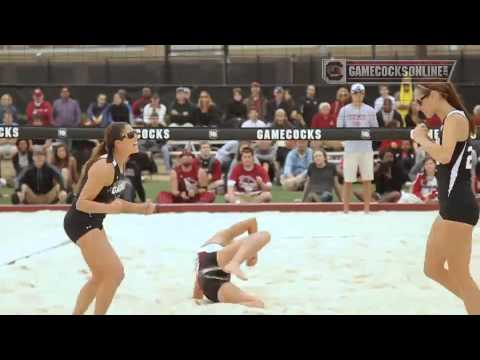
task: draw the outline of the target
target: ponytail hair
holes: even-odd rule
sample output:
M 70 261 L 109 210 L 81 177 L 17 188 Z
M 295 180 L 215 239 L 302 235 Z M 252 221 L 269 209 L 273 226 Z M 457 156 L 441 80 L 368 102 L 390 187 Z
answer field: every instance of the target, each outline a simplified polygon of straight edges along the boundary
M 465 106 L 455 86 L 450 81 L 445 83 L 427 83 L 419 84 L 415 87 L 420 90 L 424 95 L 428 95 L 431 91 L 435 91 L 439 92 L 442 97 L 452 106 L 459 110 L 463 111 L 468 120 L 469 124 L 469 129 L 471 136 L 476 135 L 476 126 L 474 121 L 471 115 Z

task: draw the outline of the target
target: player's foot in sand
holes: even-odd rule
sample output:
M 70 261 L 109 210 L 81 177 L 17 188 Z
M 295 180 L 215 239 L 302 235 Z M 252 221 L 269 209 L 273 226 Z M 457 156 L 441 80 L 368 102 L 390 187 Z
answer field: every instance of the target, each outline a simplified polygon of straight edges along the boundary
M 241 269 L 239 264 L 236 264 L 232 262 L 231 262 L 225 266 L 223 270 L 227 273 L 232 274 L 236 276 L 240 279 L 245 281 L 249 280 L 248 279 Z

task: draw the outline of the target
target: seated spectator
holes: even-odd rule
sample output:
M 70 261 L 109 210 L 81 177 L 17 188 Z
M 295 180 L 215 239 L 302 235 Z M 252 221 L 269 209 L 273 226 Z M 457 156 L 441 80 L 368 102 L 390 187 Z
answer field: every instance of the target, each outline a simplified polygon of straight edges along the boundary
M 252 108 L 249 112 L 249 119 L 242 124 L 241 127 L 244 128 L 265 128 L 267 125 L 263 121 L 258 119 L 258 114 L 256 110 Z
M 138 194 L 141 202 L 144 203 L 146 200 L 146 195 L 142 180 L 142 170 L 144 170 L 141 164 L 145 161 L 146 155 L 140 152 L 131 155 L 125 167 L 125 172 L 124 174 L 126 182 L 126 188 L 123 194 L 122 199 L 134 203 Z
M 479 127 L 480 127 L 480 105 L 476 105 L 473 110 L 473 112 L 472 116 L 476 126 Z
M 200 168 L 206 172 L 208 179 L 208 191 L 212 191 L 219 195 L 224 195 L 225 193 L 224 181 L 222 178 L 222 167 L 220 161 L 216 159 L 214 155 L 211 153 L 211 149 L 210 145 L 207 140 L 200 143 L 200 152 L 196 159 Z
M 194 126 L 199 127 L 207 127 L 211 128 L 218 127 L 220 124 L 221 115 L 210 95 L 207 91 L 201 91 L 198 102 L 198 107 L 194 110 L 193 114 L 193 118 Z
M 31 144 L 30 143 L 31 146 L 35 145 L 39 145 L 43 147 L 45 151 L 49 152 L 51 149 L 52 143 L 52 139 L 34 139 L 30 140 Z M 39 114 L 35 114 L 37 115 L 33 115 L 32 126 L 35 127 L 43 127 L 42 116 Z
M 417 103 L 416 102 L 412 102 L 409 107 L 408 114 L 406 115 L 405 122 L 405 126 L 408 128 L 413 128 L 417 126 L 417 125 L 425 122 L 425 117 L 423 113 L 419 111 L 419 107 Z
M 127 90 L 121 89 L 116 93 L 118 93 L 121 99 L 122 103 L 126 105 L 128 109 L 129 113 L 129 123 L 131 124 L 135 124 L 137 123 L 141 125 L 143 122 L 141 118 L 137 121 L 134 118 L 132 111 L 131 99 L 128 96 Z
M 206 172 L 200 168 L 193 155 L 190 151 L 186 150 L 181 155 L 180 160 L 180 164 L 171 172 L 170 181 L 171 192 L 161 192 L 158 196 L 158 203 L 168 204 L 169 203 L 213 203 L 215 199 L 215 193 L 207 191 L 208 185 L 208 178 Z
M 438 180 L 436 176 L 436 162 L 431 158 L 426 158 L 421 173 L 418 174 L 412 186 L 410 193 L 403 193 L 399 203 L 422 204 L 430 204 L 438 202 Z
M 46 151 L 41 147 L 35 147 L 33 151 L 33 165 L 24 169 L 17 179 L 17 185 L 15 191 L 12 195 L 12 204 L 52 204 L 58 202 L 65 203 L 67 197 L 62 176 L 60 172 L 46 162 Z
M 231 141 L 227 141 L 219 150 L 218 148 L 215 158 L 220 162 L 222 169 L 222 173 L 228 174 L 231 164 L 235 157 L 237 153 L 239 146 L 240 142 L 235 140 Z M 248 140 L 246 143 L 249 144 Z
M 241 162 L 235 166 L 228 180 L 228 192 L 224 199 L 228 203 L 234 203 L 238 204 L 247 202 L 260 203 L 270 202 L 272 200 L 271 189 L 272 184 L 271 183 L 267 173 L 262 166 L 254 162 L 254 151 L 249 147 L 245 147 L 241 153 Z
M 390 95 L 390 91 L 387 85 L 380 85 L 379 88 L 379 92 L 380 96 L 376 99 L 374 104 L 374 108 L 377 113 L 381 111 L 384 106 L 384 101 L 388 99 L 389 101 L 390 99 L 391 104 L 390 106 L 392 110 L 396 110 L 396 102 L 394 97 Z M 380 127 L 384 127 L 382 126 L 380 125 Z
M 132 114 L 135 122 L 140 122 L 145 120 L 144 110 L 147 105 L 151 104 L 152 100 L 152 91 L 150 88 L 146 87 L 142 89 L 142 96 L 138 100 L 133 103 L 132 110 Z
M 412 146 L 411 141 L 407 140 L 402 140 L 401 143 L 400 148 L 395 151 L 394 152 L 396 160 L 406 173 L 408 174 L 412 168 L 415 164 L 415 152 Z
M 30 142 L 25 139 L 17 139 L 16 142 L 16 151 L 12 158 L 13 166 L 15 170 L 15 176 L 17 177 L 22 171 L 24 169 L 33 164 L 33 153 L 31 150 Z
M 314 151 L 314 162 L 309 167 L 307 173 L 307 177 L 305 186 L 303 202 L 333 202 L 333 193 L 334 189 L 340 199 L 341 192 L 339 188 L 338 177 L 337 171 L 335 165 L 328 163 L 326 152 L 324 150 Z
M 394 110 L 392 100 L 388 97 L 383 100 L 383 105 L 381 109 L 377 113 L 377 120 L 380 128 L 386 127 L 390 127 L 389 126 L 391 122 L 397 122 L 399 125 L 394 127 L 400 127 L 403 123 L 403 119 L 398 111 Z
M 243 149 L 246 148 L 251 148 L 252 146 L 252 142 L 250 141 L 240 141 L 238 144 L 236 155 L 230 165 L 227 178 L 228 178 L 232 175 L 233 170 L 237 165 L 241 163 L 241 158 Z M 254 155 L 254 162 L 259 165 L 261 165 L 260 164 L 259 160 L 255 157 L 255 153 Z
M 300 111 L 306 123 L 309 128 L 313 127 L 312 124 L 313 119 L 317 112 L 320 103 L 316 96 L 316 89 L 315 85 L 308 85 L 306 92 L 306 96 L 300 105 Z M 330 112 L 330 105 L 329 110 Z
M 289 89 L 285 89 L 284 92 L 284 102 L 285 100 L 287 114 L 291 114 L 294 111 L 298 111 L 297 105 L 291 94 L 291 92 Z
M 153 154 L 157 153 L 161 153 L 163 157 L 164 162 L 166 171 L 170 174 L 171 168 L 171 160 L 169 148 L 167 142 L 164 140 L 139 140 L 140 151 L 147 153 L 150 158 L 153 158 Z M 155 113 L 151 113 L 149 119 L 148 126 L 152 128 L 164 128 L 166 124 L 161 122 L 159 116 Z M 149 110 L 145 108 L 144 114 L 146 114 Z
M 281 183 L 284 189 L 288 191 L 303 191 L 307 175 L 308 169 L 313 160 L 313 155 L 312 151 L 308 146 L 308 141 L 297 141 L 295 149 L 289 152 L 287 156 L 283 173 L 281 179 Z
M 335 121 L 337 120 L 341 109 L 346 105 L 348 105 L 351 101 L 351 97 L 349 89 L 345 88 L 346 87 L 342 87 L 340 88 L 339 88 L 336 95 L 336 99 L 331 105 L 331 115 Z
M 62 175 L 64 183 L 67 193 L 72 192 L 79 180 L 79 176 L 77 163 L 76 158 L 69 154 L 68 149 L 65 144 L 60 144 L 53 147 L 53 158 L 50 164 L 55 167 Z
M 276 163 L 277 151 L 278 148 L 277 145 L 273 145 L 273 141 L 265 140 L 263 141 L 257 141 L 255 151 L 255 158 L 259 161 L 261 166 L 266 170 L 268 175 L 271 180 L 275 179 L 277 176 L 277 167 Z
M 68 88 L 64 87 L 61 91 L 60 98 L 54 101 L 53 106 L 53 122 L 54 126 L 59 127 L 80 127 L 81 121 L 81 112 L 80 107 L 78 101 L 71 98 L 70 92 Z
M 4 138 L 0 138 L 0 162 L 3 160 L 10 160 L 15 154 L 17 152 L 16 141 L 15 139 Z M 19 126 L 13 122 L 13 115 L 9 112 L 3 112 L 3 124 L 1 125 L 8 126 Z M 0 178 L 1 176 L 1 164 L 0 166 Z M 5 180 L 10 180 L 9 178 Z
M 395 160 L 394 154 L 392 150 L 386 150 L 381 157 L 381 162 L 375 165 L 374 176 L 374 180 L 376 187 L 376 192 L 373 196 L 374 199 L 381 203 L 397 203 L 401 197 L 402 188 L 406 181 L 408 181 L 408 176 Z
M 302 129 L 306 128 L 306 124 L 302 116 L 297 110 L 293 110 L 291 113 L 290 118 L 290 122 L 293 128 Z
M 4 94 L 0 99 L 0 119 L 3 119 L 4 113 L 7 112 L 11 113 L 13 118 L 13 122 L 17 123 L 18 121 L 17 109 L 16 108 L 13 104 L 13 99 L 11 95 L 9 94 Z
M 176 93 L 176 99 L 170 107 L 170 119 L 169 119 L 171 127 L 193 127 L 193 114 L 196 107 L 187 101 L 186 92 L 186 88 L 177 88 Z
M 267 115 L 267 100 L 263 97 L 260 82 L 253 82 L 251 85 L 251 93 L 248 98 L 243 101 L 247 107 L 247 112 L 253 109 L 256 110 L 259 119 L 265 119 Z
M 268 124 L 270 124 L 274 121 L 276 114 L 279 109 L 283 109 L 284 110 L 286 114 L 290 114 L 290 112 L 288 112 L 288 105 L 285 100 L 284 93 L 284 89 L 281 87 L 276 87 L 274 90 L 274 98 L 270 101 L 267 104 L 267 112 L 266 117 L 265 119 Z
M 108 126 L 109 124 L 106 113 L 108 109 L 107 99 L 107 95 L 103 94 L 99 94 L 96 102 L 92 102 L 89 106 L 87 110 L 87 119 L 83 126 L 99 127 L 104 128 Z
M 130 112 L 128 107 L 123 101 L 120 95 L 117 92 L 113 97 L 113 102 L 106 111 L 106 119 L 107 123 L 116 122 L 123 122 L 130 123 Z
M 52 106 L 49 102 L 45 100 L 42 90 L 37 88 L 33 93 L 32 101 L 28 103 L 26 111 L 27 119 L 28 122 L 31 126 L 33 122 L 33 116 L 37 115 L 40 116 L 43 126 L 52 126 L 53 122 L 53 110 Z
M 150 127 L 151 121 L 150 117 L 156 116 L 159 122 L 163 127 L 167 127 L 165 120 L 165 116 L 167 111 L 166 106 L 160 103 L 160 97 L 156 92 L 151 98 L 151 103 L 146 105 L 143 110 L 143 123 Z M 138 122 L 138 117 L 137 120 Z
M 186 101 L 190 104 L 191 104 L 195 107 L 196 107 L 191 100 L 191 91 L 188 87 L 184 87 L 185 97 Z
M 320 104 L 318 108 L 318 112 L 314 116 L 311 124 L 311 128 L 321 129 L 336 128 L 336 118 L 331 115 L 331 107 L 329 103 L 324 102 Z
M 229 121 L 233 119 L 237 119 L 240 124 L 247 119 L 247 107 L 244 102 L 242 91 L 240 88 L 234 88 L 233 91 L 233 99 L 227 106 L 226 120 Z
M 275 112 L 275 116 L 274 121 L 270 126 L 274 129 L 289 129 L 293 128 L 292 124 L 289 121 L 287 117 L 287 113 L 283 109 L 279 109 Z
M 383 153 L 383 152 L 389 149 L 392 149 L 393 151 L 397 151 L 400 149 L 402 140 L 385 140 L 381 142 L 380 141 L 380 146 L 377 150 Z M 400 124 L 396 121 L 392 121 L 385 127 L 390 128 L 399 128 Z M 374 146 L 375 150 L 378 146 Z M 374 144 L 376 143 L 375 141 Z

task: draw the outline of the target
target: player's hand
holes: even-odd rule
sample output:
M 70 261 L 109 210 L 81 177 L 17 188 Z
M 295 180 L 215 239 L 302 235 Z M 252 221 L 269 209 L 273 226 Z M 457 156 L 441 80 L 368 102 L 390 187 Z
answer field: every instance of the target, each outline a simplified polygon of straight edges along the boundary
M 181 192 L 180 195 L 181 198 L 185 200 L 188 200 L 188 197 L 186 193 L 185 192 Z
M 246 265 L 249 267 L 254 267 L 258 262 L 258 258 L 259 257 L 255 256 L 254 257 L 249 259 L 248 261 L 247 259 Z
M 153 214 L 156 208 L 155 204 L 150 200 L 147 200 L 147 202 L 145 202 L 143 212 L 144 215 L 149 215 Z
M 416 126 L 416 127 L 411 133 L 411 137 L 414 141 L 418 143 L 420 140 L 428 138 L 428 129 L 426 125 L 424 124 L 420 124 Z
M 196 194 L 194 190 L 189 190 L 188 193 L 188 197 L 191 198 L 195 197 Z
M 256 181 L 258 185 L 262 185 L 263 183 L 263 181 L 261 177 L 257 176 L 256 179 Z

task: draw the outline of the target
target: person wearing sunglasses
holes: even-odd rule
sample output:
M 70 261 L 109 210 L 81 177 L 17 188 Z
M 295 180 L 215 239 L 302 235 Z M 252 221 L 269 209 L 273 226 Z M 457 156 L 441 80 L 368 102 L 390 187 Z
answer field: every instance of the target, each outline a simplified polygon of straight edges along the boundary
M 103 222 L 107 214 L 129 213 L 151 215 L 156 207 L 149 201 L 142 204 L 135 204 L 119 199 L 126 186 L 124 179 L 124 170 L 130 155 L 138 153 L 138 142 L 135 130 L 127 123 L 118 122 L 110 124 L 105 130 L 104 138 L 94 150 L 90 158 L 84 166 L 76 198 L 64 219 L 64 228 L 67 235 L 81 250 L 82 254 L 92 273 L 92 277 L 80 291 L 74 311 L 74 315 L 83 315 L 95 298 L 95 315 L 102 315 L 106 313 L 119 286 L 124 276 L 123 266 L 117 254 L 108 241 L 106 233 L 103 227 Z
M 479 208 L 472 190 L 471 182 L 472 152 L 470 137 L 477 133 L 474 121 L 468 116 L 464 106 L 453 84 L 449 83 L 423 84 L 417 85 L 414 92 L 414 97 L 419 108 L 428 118 L 435 114 L 444 120 L 436 142 L 428 137 L 428 129 L 424 124 L 418 125 L 412 132 L 412 139 L 420 145 L 438 164 L 438 194 L 440 209 L 440 216 L 435 220 L 428 238 L 424 270 L 427 277 L 437 282 L 462 300 L 469 314 L 480 314 L 480 290 L 470 274 L 470 265 L 472 246 L 472 233 L 479 220 Z M 448 270 L 444 265 L 448 263 Z

